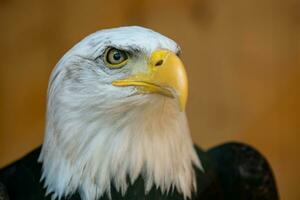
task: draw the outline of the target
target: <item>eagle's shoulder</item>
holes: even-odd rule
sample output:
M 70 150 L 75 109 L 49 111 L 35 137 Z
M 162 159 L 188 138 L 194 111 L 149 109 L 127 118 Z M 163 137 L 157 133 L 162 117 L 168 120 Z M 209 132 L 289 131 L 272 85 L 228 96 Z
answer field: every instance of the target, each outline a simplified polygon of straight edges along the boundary
M 278 195 L 274 176 L 271 168 L 266 158 L 257 150 L 249 145 L 238 142 L 230 142 L 215 147 L 207 151 L 208 157 L 210 158 L 219 180 L 220 180 L 226 198 L 234 200 L 237 199 L 257 199 L 274 200 L 278 199 Z
M 8 195 L 10 199 L 39 199 L 38 196 L 44 193 L 42 186 L 40 182 L 41 172 L 41 164 L 37 161 L 39 156 L 40 150 L 40 146 L 20 159 L 16 161 L 1 169 L 0 170 L 0 181 Z

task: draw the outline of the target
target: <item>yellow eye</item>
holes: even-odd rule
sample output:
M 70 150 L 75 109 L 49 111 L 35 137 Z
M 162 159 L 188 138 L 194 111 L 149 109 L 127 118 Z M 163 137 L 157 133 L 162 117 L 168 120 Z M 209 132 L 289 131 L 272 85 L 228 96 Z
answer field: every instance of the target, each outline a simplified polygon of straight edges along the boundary
M 114 48 L 110 48 L 106 51 L 105 56 L 105 61 L 109 68 L 120 68 L 126 64 L 128 59 L 127 53 L 124 51 Z

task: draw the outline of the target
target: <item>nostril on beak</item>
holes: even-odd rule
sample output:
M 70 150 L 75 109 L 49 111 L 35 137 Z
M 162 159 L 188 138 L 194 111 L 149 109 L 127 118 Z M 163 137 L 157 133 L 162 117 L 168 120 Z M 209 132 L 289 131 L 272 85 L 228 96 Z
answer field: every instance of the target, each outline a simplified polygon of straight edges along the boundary
M 159 66 L 163 64 L 163 60 L 162 59 L 158 60 L 155 64 L 155 66 Z

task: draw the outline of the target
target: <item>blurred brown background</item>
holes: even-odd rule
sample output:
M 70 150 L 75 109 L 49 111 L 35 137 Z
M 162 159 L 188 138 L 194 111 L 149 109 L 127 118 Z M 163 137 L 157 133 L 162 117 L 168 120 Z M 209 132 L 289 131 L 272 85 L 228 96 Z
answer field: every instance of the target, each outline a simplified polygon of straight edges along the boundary
M 42 142 L 45 120 L 45 106 L 47 83 L 51 70 L 61 56 L 71 47 L 85 36 L 99 29 L 124 25 L 142 25 L 158 31 L 176 40 L 182 47 L 184 61 L 188 69 L 191 90 L 187 110 L 193 137 L 198 144 L 205 148 L 231 140 L 237 140 L 249 143 L 260 150 L 268 158 L 274 169 L 282 199 L 293 200 L 300 200 L 300 163 L 299 158 L 300 148 L 299 144 L 300 132 L 300 0 L 226 0 L 205 0 L 169 1 L 147 0 L 109 1 L 99 0 L 89 1 L 55 0 L 49 1 L 27 0 L 0 0 L 0 148 L 0 166 L 4 166 L 28 152 Z

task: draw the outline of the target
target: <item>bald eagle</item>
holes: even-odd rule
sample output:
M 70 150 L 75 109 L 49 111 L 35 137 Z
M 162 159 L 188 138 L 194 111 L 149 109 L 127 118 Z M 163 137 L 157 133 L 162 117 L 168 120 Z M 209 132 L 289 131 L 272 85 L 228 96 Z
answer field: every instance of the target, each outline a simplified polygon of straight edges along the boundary
M 0 175 L 3 196 L 12 199 L 81 199 L 85 200 L 110 199 L 147 199 L 151 200 L 184 199 L 278 199 L 276 188 L 271 170 L 266 160 L 254 149 L 244 144 L 230 143 L 216 147 L 206 152 L 193 145 L 190 135 L 185 109 L 188 92 L 188 83 L 185 68 L 179 56 L 181 48 L 174 41 L 150 29 L 133 26 L 101 30 L 85 38 L 65 54 L 53 70 L 49 81 L 45 138 L 42 146 L 18 161 L 2 169 Z

